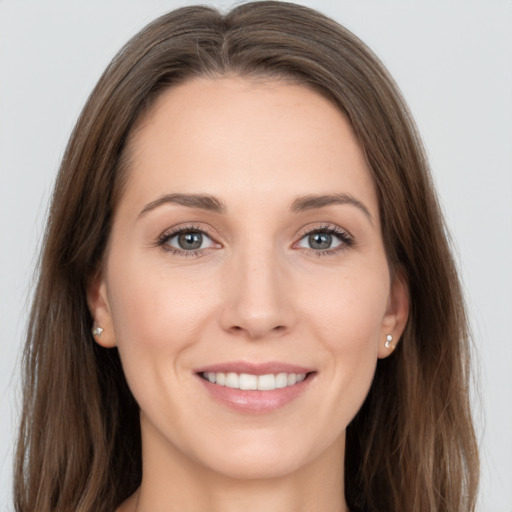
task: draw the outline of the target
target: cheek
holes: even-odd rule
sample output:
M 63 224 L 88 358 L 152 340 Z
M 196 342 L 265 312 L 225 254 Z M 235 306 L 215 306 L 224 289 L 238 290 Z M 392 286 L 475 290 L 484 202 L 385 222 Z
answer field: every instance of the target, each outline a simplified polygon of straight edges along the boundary
M 310 287 L 311 292 L 305 296 L 309 317 L 313 319 L 319 330 L 318 335 L 324 339 L 336 353 L 337 349 L 345 351 L 352 351 L 357 354 L 361 350 L 368 349 L 371 345 L 376 351 L 387 306 L 389 293 L 389 279 L 387 273 L 382 271 L 365 271 L 357 272 L 350 271 L 328 280 L 328 286 L 320 287 Z
M 126 377 L 132 391 L 141 405 L 145 402 L 145 397 L 158 396 L 170 378 L 180 378 L 175 366 L 183 359 L 183 354 L 194 345 L 203 318 L 207 317 L 211 308 L 203 288 L 192 279 L 184 280 L 175 275 L 171 280 L 168 268 L 149 268 L 126 261 L 113 268 L 109 275 L 109 298 L 117 345 Z
M 379 344 L 382 334 L 382 323 L 387 307 L 389 281 L 386 273 L 372 272 L 330 281 L 329 288 L 321 293 L 316 292 L 308 296 L 309 316 L 315 329 L 314 336 L 321 341 L 326 356 L 323 376 L 333 387 L 332 400 L 325 411 L 338 410 L 343 416 L 340 423 L 347 424 L 363 403 L 372 381 L 377 363 Z M 344 404 L 344 408 L 339 408 L 340 401 Z
M 128 384 L 137 402 L 142 410 L 159 410 L 166 420 L 171 422 L 171 411 L 176 409 L 174 402 L 178 398 L 167 391 L 179 385 L 182 375 L 177 369 L 183 360 L 183 356 L 194 345 L 201 316 L 207 315 L 208 307 L 199 289 L 191 283 L 169 278 L 168 273 L 160 269 L 149 269 L 142 266 L 128 265 L 126 261 L 111 271 L 109 275 L 109 297 L 113 322 L 119 354 Z
M 127 265 L 111 272 L 109 297 L 118 345 L 144 345 L 148 348 L 167 347 L 174 348 L 177 340 L 186 340 L 186 334 L 194 331 L 198 317 L 207 307 L 206 298 L 198 283 L 189 280 L 183 281 L 178 277 L 170 278 L 171 273 L 164 269 L 146 269 L 141 265 Z

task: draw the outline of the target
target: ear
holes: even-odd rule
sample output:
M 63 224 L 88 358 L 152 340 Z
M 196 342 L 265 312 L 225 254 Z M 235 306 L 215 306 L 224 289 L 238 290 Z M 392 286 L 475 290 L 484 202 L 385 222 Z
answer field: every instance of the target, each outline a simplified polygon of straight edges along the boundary
M 101 347 L 110 348 L 117 346 L 113 325 L 110 304 L 108 299 L 107 286 L 101 270 L 99 270 L 90 281 L 87 291 L 87 300 L 90 312 L 93 318 L 93 324 L 91 327 L 94 339 Z
M 394 350 L 401 337 L 406 325 L 409 313 L 409 292 L 407 283 L 403 271 L 397 271 L 394 276 L 391 285 L 387 308 L 383 321 L 379 343 L 378 358 L 384 358 L 391 354 Z

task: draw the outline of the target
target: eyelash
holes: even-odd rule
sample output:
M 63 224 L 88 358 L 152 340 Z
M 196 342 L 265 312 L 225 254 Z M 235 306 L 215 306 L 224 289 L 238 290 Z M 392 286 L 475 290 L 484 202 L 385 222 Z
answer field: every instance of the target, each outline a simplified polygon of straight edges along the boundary
M 350 248 L 354 246 L 355 242 L 353 237 L 346 231 L 335 225 L 324 225 L 302 232 L 300 235 L 299 241 L 294 244 L 294 246 L 307 236 L 321 233 L 326 234 L 333 235 L 341 241 L 340 245 L 334 248 L 324 249 L 322 250 L 306 249 L 308 253 L 318 257 L 328 255 L 332 255 Z
M 174 237 L 183 233 L 199 233 L 207 236 L 213 240 L 213 238 L 208 231 L 197 226 L 187 225 L 162 234 L 159 238 L 156 245 L 161 246 L 165 251 L 175 255 L 186 257 L 195 256 L 199 256 L 204 253 L 205 249 L 196 249 L 187 251 L 178 249 L 170 246 L 168 243 Z
M 298 242 L 294 242 L 294 247 L 302 240 L 308 236 L 321 233 L 326 234 L 333 235 L 341 241 L 340 245 L 331 249 L 316 250 L 312 249 L 306 249 L 307 252 L 316 256 L 331 255 L 341 251 L 345 250 L 354 246 L 355 242 L 352 236 L 346 231 L 334 225 L 325 225 L 301 232 Z M 213 237 L 209 234 L 208 230 L 192 225 L 187 225 L 162 234 L 157 241 L 156 245 L 162 247 L 165 251 L 175 255 L 186 257 L 202 255 L 207 249 L 182 250 L 171 247 L 168 243 L 174 237 L 183 233 L 199 233 L 205 235 L 213 241 Z

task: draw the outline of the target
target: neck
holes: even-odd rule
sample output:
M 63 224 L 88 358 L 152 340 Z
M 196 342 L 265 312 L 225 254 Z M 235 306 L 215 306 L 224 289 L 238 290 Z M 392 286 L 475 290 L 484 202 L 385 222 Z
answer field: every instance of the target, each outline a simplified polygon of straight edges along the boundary
M 199 510 L 206 512 L 262 512 L 311 512 L 348 512 L 344 498 L 343 470 L 344 436 L 340 437 L 328 450 L 301 467 L 287 474 L 265 478 L 236 478 L 218 473 L 198 463 L 172 447 L 157 446 L 154 438 L 146 438 L 143 434 L 143 476 L 141 485 L 137 492 L 120 507 L 117 512 L 195 512 Z

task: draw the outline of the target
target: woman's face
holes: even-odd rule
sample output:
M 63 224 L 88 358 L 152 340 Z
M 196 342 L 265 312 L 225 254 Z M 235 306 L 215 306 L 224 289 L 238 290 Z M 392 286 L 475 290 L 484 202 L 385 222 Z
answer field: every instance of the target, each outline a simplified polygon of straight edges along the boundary
M 129 175 L 115 217 L 102 271 L 89 291 L 89 301 L 96 323 L 105 328 L 99 343 L 118 347 L 126 377 L 140 408 L 145 463 L 154 468 L 174 460 L 226 475 L 251 478 L 284 475 L 329 457 L 342 461 L 345 429 L 362 404 L 370 386 L 378 358 L 390 353 L 384 346 L 388 332 L 398 340 L 407 316 L 406 291 L 400 280 L 392 283 L 382 240 L 377 197 L 367 164 L 346 119 L 329 101 L 305 87 L 276 81 L 258 82 L 234 77 L 195 79 L 165 92 L 138 126 L 129 142 Z

